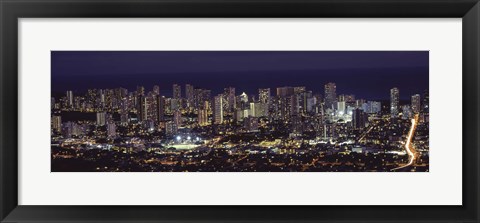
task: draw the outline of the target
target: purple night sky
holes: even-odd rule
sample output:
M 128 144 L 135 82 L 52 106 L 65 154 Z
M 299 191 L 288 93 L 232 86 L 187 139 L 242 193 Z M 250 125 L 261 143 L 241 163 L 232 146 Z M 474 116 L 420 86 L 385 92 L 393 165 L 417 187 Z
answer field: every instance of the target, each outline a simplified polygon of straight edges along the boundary
M 401 99 L 409 99 L 412 94 L 421 93 L 429 87 L 429 51 L 423 51 L 51 51 L 52 79 L 52 93 L 61 93 L 68 90 L 81 93 L 90 88 L 112 88 L 123 87 L 134 91 L 137 85 L 144 86 L 149 92 L 155 84 L 161 87 L 161 93 L 167 96 L 171 95 L 172 83 L 182 84 L 182 89 L 186 83 L 202 88 L 211 89 L 215 93 L 220 93 L 225 87 L 234 86 L 238 94 L 244 91 L 250 94 L 258 94 L 257 88 L 288 86 L 305 86 L 314 92 L 323 94 L 323 85 L 329 82 L 335 82 L 337 86 L 337 94 L 355 94 L 357 98 L 374 99 L 389 99 L 389 88 L 399 87 Z

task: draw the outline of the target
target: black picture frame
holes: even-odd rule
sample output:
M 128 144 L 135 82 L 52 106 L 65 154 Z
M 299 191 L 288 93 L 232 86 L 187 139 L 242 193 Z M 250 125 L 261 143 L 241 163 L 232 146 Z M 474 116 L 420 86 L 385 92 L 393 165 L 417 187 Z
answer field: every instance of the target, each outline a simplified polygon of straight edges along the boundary
M 479 182 L 479 112 L 480 6 L 477 0 L 279 0 L 221 0 L 120 0 L 116 1 L 104 0 L 0 0 L 0 34 L 1 38 L 0 55 L 0 183 L 0 218 L 2 222 L 373 222 L 479 222 L 480 187 Z M 18 48 L 18 18 L 46 18 L 67 18 L 80 17 L 95 18 L 150 17 L 207 17 L 218 18 L 235 17 L 286 18 L 297 17 L 426 18 L 462 18 L 463 54 L 462 94 L 463 124 L 463 206 L 457 206 L 26 206 L 18 205 L 18 157 L 17 153 L 18 139 Z

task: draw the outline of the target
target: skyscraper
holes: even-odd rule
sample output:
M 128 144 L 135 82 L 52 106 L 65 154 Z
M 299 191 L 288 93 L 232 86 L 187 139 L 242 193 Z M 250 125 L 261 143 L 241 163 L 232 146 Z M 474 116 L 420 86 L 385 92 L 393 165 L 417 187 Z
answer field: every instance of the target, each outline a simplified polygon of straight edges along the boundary
M 335 104 L 337 98 L 336 91 L 336 84 L 334 83 L 328 83 L 324 86 L 325 94 L 325 107 L 328 108 L 332 108 Z
M 341 115 L 345 114 L 346 110 L 346 102 L 344 101 L 338 101 L 337 104 L 337 111 L 339 115 Z
M 173 99 L 171 103 L 171 107 L 172 111 L 180 110 L 182 108 L 181 91 L 181 86 L 177 84 L 173 84 Z
M 208 121 L 208 115 L 210 106 L 208 101 L 205 101 L 203 105 L 198 111 L 198 123 L 200 126 L 204 126 L 209 124 Z
M 116 135 L 116 127 L 115 123 L 111 122 L 107 124 L 107 136 L 111 138 L 115 137 Z
M 176 99 L 180 99 L 181 97 L 181 86 L 177 84 L 173 84 L 173 98 Z
M 224 110 L 225 108 L 228 113 L 233 113 L 236 107 L 236 103 L 235 88 L 233 87 L 229 87 L 224 89 Z
M 270 96 L 271 98 L 270 88 L 264 88 L 262 89 L 263 88 L 259 89 L 259 100 L 261 103 L 268 104 L 270 103 Z
M 223 99 L 222 95 L 218 95 L 214 97 L 214 123 L 217 124 L 222 124 L 223 122 Z
M 198 123 L 200 126 L 204 126 L 208 124 L 208 114 L 206 109 L 199 109 L 198 112 Z
M 262 103 L 256 102 L 250 102 L 249 116 L 254 117 L 260 117 L 264 116 L 263 112 L 262 111 L 262 106 L 261 108 Z
M 157 120 L 157 114 L 158 114 L 157 110 L 158 106 L 157 105 L 157 101 L 155 93 L 150 92 L 146 98 L 147 107 L 146 112 L 147 110 L 146 119 L 149 120 L 153 121 Z
M 353 110 L 352 123 L 354 129 L 361 129 L 365 127 L 367 116 L 365 112 L 361 109 L 357 108 Z
M 97 112 L 96 117 L 96 122 L 97 126 L 104 126 L 106 123 L 106 112 Z
M 416 94 L 411 97 L 411 108 L 414 113 L 420 113 L 421 109 L 421 103 L 420 94 Z
M 397 88 L 392 88 L 390 91 L 390 109 L 392 117 L 396 117 L 398 115 L 399 111 L 399 89 Z
M 381 110 L 381 102 L 375 101 L 368 101 L 366 104 L 366 109 L 364 109 L 364 112 L 369 113 L 379 113 Z
M 249 107 L 248 100 L 248 96 L 244 91 L 240 96 L 239 94 L 237 101 L 236 99 L 237 107 L 237 108 L 242 109 L 242 110 L 247 108 Z
M 194 89 L 193 85 L 187 84 L 186 83 L 185 88 L 186 103 L 186 107 L 190 109 L 194 107 Z
M 351 94 L 349 95 L 345 95 L 344 98 L 345 102 L 350 103 L 356 102 L 355 101 L 355 95 Z
M 164 121 L 165 107 L 165 97 L 160 95 L 158 95 L 156 96 L 157 104 L 157 121 L 160 122 Z
M 364 99 L 358 99 L 356 100 L 355 101 L 355 107 L 358 108 L 362 108 L 362 107 L 366 102 L 366 100 Z
M 194 88 L 194 110 L 201 109 L 199 108 L 203 107 L 205 101 L 207 101 L 211 100 L 211 90 L 204 89 L 198 88 Z
M 165 128 L 165 132 L 167 136 L 172 136 L 176 134 L 177 134 L 178 128 L 179 127 L 175 124 L 176 123 L 172 121 L 168 121 L 166 124 Z
M 71 91 L 67 91 L 66 95 L 67 97 L 67 106 L 70 108 L 74 107 L 73 106 L 73 92 Z
M 139 99 L 137 111 L 138 120 L 140 121 L 144 121 L 147 120 L 148 116 L 148 102 L 146 97 L 142 96 L 140 96 Z
M 60 133 L 62 129 L 62 121 L 61 116 L 56 116 L 55 114 L 52 118 L 52 129 L 56 131 L 58 133 Z
M 402 119 L 409 119 L 413 117 L 413 111 L 411 107 L 409 106 L 411 105 L 403 105 L 402 107 L 401 105 L 402 113 Z
M 278 87 L 277 90 L 277 96 L 280 97 L 288 97 L 294 94 L 295 90 L 295 88 L 291 87 Z
M 179 127 L 182 125 L 182 117 L 181 112 L 177 110 L 177 111 L 174 112 L 173 120 L 176 126 Z
M 99 98 L 98 99 L 99 105 L 101 108 L 105 108 L 106 104 L 105 101 L 106 103 L 105 91 L 103 89 L 99 89 L 99 96 L 98 94 Z

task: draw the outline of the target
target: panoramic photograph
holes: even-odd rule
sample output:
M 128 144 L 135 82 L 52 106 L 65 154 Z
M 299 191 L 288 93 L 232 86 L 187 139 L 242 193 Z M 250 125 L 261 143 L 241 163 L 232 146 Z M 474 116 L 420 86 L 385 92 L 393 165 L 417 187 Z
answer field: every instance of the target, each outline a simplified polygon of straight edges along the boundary
M 51 51 L 51 172 L 429 172 L 429 51 Z

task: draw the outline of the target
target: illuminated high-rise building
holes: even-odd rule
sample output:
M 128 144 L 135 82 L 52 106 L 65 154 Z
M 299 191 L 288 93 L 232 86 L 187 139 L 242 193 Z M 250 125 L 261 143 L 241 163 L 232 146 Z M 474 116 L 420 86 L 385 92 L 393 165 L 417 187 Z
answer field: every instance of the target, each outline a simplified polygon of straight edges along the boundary
M 106 122 L 107 115 L 106 112 L 97 112 L 96 115 L 96 122 L 97 126 L 105 126 Z
M 290 87 L 286 86 L 288 87 L 278 87 L 277 90 L 277 96 L 282 98 L 291 96 L 292 95 L 295 93 L 295 89 L 294 87 Z
M 399 108 L 400 110 L 399 103 L 399 89 L 397 88 L 392 88 L 390 91 L 390 112 L 392 116 L 392 117 L 396 117 L 399 113 Z
M 140 95 L 139 99 L 137 111 L 138 120 L 140 121 L 144 121 L 148 119 L 149 105 L 147 97 L 141 96 Z
M 364 99 L 359 99 L 355 100 L 355 108 L 362 108 L 363 106 L 366 102 L 366 100 Z
M 244 110 L 242 109 L 247 109 L 249 106 L 248 100 L 249 102 L 248 96 L 244 91 L 241 95 L 237 96 L 236 102 L 237 104 L 236 108 L 240 109 Z
M 316 97 L 309 97 L 306 102 L 307 102 L 306 110 L 310 113 L 315 112 L 316 104 L 317 106 L 317 101 Z
M 372 114 L 379 113 L 381 110 L 381 102 L 375 101 L 368 101 L 368 102 L 364 104 L 363 108 L 364 112 Z
M 407 105 L 403 105 L 402 107 L 401 105 L 402 113 L 402 119 L 409 119 L 413 117 L 413 113 L 414 113 L 411 107 L 412 106 Z
M 337 111 L 339 115 L 344 115 L 346 111 L 346 102 L 344 101 L 338 101 L 337 104 Z
M 299 136 L 303 134 L 304 130 L 304 121 L 302 116 L 297 115 L 293 115 L 291 118 L 291 124 L 292 132 L 294 135 Z
M 324 99 L 325 104 L 325 108 L 333 108 L 337 99 L 336 90 L 336 84 L 334 83 L 327 83 L 324 87 L 325 97 L 325 101 Z
M 198 123 L 201 127 L 202 126 L 208 125 L 208 114 L 207 110 L 203 108 L 198 110 Z
M 173 92 L 173 98 L 176 99 L 180 99 L 182 94 L 181 93 L 181 86 L 177 84 L 173 84 L 173 88 L 172 86 Z
M 100 89 L 99 92 L 99 106 L 102 108 L 104 108 L 106 104 L 105 101 L 106 103 L 105 96 L 105 91 L 102 89 Z
M 146 98 L 147 100 L 147 112 L 146 119 L 149 120 L 153 121 L 157 120 L 157 114 L 158 116 L 157 110 L 158 106 L 157 105 L 157 99 L 155 94 L 151 92 L 150 92 Z
M 73 102 L 74 98 L 73 93 L 72 91 L 67 91 L 66 95 L 67 99 L 67 105 L 69 108 L 73 108 Z
M 211 100 L 211 90 L 196 88 L 194 90 L 194 109 L 200 109 L 203 107 L 204 103 L 204 101 L 208 101 Z
M 56 131 L 58 133 L 60 133 L 62 129 L 62 121 L 61 116 L 54 115 L 52 118 L 52 129 Z
M 352 119 L 352 125 L 354 129 L 361 129 L 365 127 L 367 119 L 367 114 L 361 109 L 357 108 L 353 110 Z
M 279 106 L 280 118 L 284 120 L 287 120 L 291 115 L 295 113 L 296 107 L 296 101 L 294 95 L 291 95 L 291 96 L 280 98 L 279 102 Z
M 421 109 L 421 101 L 420 94 L 416 94 L 411 97 L 411 108 L 414 113 L 420 113 Z
M 233 113 L 236 107 L 236 101 L 235 88 L 233 87 L 229 87 L 224 89 L 224 111 L 228 112 L 229 113 Z
M 344 99 L 346 103 L 351 103 L 355 102 L 355 95 L 351 94 L 349 95 L 344 95 Z
M 160 95 L 157 95 L 156 97 L 157 103 L 156 101 L 157 108 L 156 110 L 157 112 L 156 118 L 157 116 L 157 122 L 161 122 L 164 121 L 165 109 L 165 97 Z
M 238 122 L 243 120 L 244 118 L 244 113 L 242 109 L 238 108 L 237 108 L 234 115 L 235 121 L 237 121 Z
M 116 132 L 116 127 L 115 123 L 111 122 L 107 124 L 107 136 L 110 138 L 116 137 L 117 133 Z
M 179 127 L 182 125 L 182 116 L 181 112 L 177 110 L 178 111 L 175 111 L 173 116 L 173 120 L 176 126 Z
M 270 103 L 270 96 L 271 98 L 270 88 L 262 88 L 258 90 L 259 92 L 259 100 L 261 103 L 268 104 Z
M 165 126 L 165 132 L 167 136 L 172 136 L 176 134 L 177 134 L 178 128 L 179 127 L 175 124 L 176 123 L 172 121 L 168 121 Z
M 258 102 L 252 102 L 250 103 L 249 116 L 254 117 L 260 117 L 264 116 L 262 109 L 262 103 Z
M 318 113 L 313 116 L 312 121 L 313 127 L 316 134 L 316 136 L 321 137 L 325 137 L 324 134 L 324 122 L 323 115 L 322 113 Z
M 194 107 L 194 89 L 193 85 L 187 84 L 185 86 L 186 105 L 186 107 L 190 109 Z
M 171 99 L 170 102 L 171 109 L 170 107 L 171 112 L 173 112 L 181 109 L 181 99 Z
M 214 123 L 217 124 L 222 124 L 223 122 L 223 99 L 222 95 L 218 95 L 214 97 Z
M 182 108 L 181 91 L 181 86 L 177 84 L 173 84 L 173 98 L 171 102 L 171 110 L 174 111 L 180 110 Z
M 244 103 L 248 102 L 248 96 L 244 91 L 240 96 L 240 101 Z

